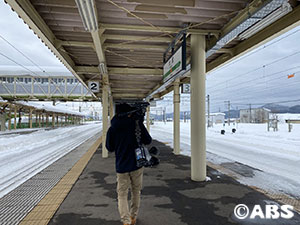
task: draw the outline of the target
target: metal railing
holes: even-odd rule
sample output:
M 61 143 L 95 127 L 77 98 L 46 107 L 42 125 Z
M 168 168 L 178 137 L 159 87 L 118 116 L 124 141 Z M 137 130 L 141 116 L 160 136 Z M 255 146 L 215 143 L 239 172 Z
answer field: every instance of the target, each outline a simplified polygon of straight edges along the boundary
M 45 99 L 49 100 L 53 99 L 70 100 L 81 99 L 79 100 L 92 99 L 90 92 L 76 79 L 71 77 L 45 77 L 23 76 L 10 76 L 0 75 L 0 97 L 7 99 Z

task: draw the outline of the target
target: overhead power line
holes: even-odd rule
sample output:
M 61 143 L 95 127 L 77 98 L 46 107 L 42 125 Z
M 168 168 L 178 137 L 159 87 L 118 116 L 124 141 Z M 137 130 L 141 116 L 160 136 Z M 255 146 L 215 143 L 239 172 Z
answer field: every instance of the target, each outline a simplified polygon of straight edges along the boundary
M 298 99 L 290 100 L 283 100 L 275 102 L 271 101 L 261 102 L 256 102 L 257 99 L 251 99 L 251 98 L 239 100 L 240 99 L 232 99 L 231 97 L 231 100 L 232 104 L 237 105 L 249 105 L 250 102 L 253 105 L 262 105 L 272 103 L 285 103 L 294 102 L 298 101 Z M 212 106 L 219 106 L 223 104 L 225 102 L 223 101 L 212 101 Z
M 273 104 L 288 103 L 296 102 L 300 102 L 300 99 L 295 99 L 291 100 L 280 101 L 270 102 L 259 102 L 261 103 L 255 102 L 257 103 L 253 102 L 255 103 L 250 102 L 252 103 L 240 103 L 233 101 L 231 101 L 231 104 L 236 105 L 246 105 L 248 106 L 249 104 L 254 105 L 260 105 Z M 220 104 L 215 104 L 217 105 L 213 105 L 215 106 L 222 105 Z
M 267 104 L 284 104 L 288 103 L 290 104 L 295 102 L 300 102 L 300 101 L 274 101 L 270 100 L 272 101 L 267 101 L 259 103 L 256 103 L 253 101 L 249 101 L 248 101 L 244 103 L 234 102 L 233 100 L 232 104 L 234 107 L 233 111 L 234 110 L 238 110 L 243 108 L 247 108 L 250 104 L 254 107 L 261 107 Z M 220 103 L 218 104 L 214 104 L 210 107 L 215 109 L 220 107 L 223 108 L 227 108 Z M 297 104 L 299 103 L 295 103 Z
M 300 68 L 300 64 L 299 66 L 297 66 L 289 68 L 276 72 L 271 73 L 266 75 L 264 75 L 261 77 L 260 78 L 265 78 L 272 77 L 278 74 L 282 73 L 287 73 L 287 71 L 293 70 L 299 68 Z M 254 79 L 243 81 L 245 82 L 235 83 L 234 85 L 238 86 L 242 84 L 247 83 L 248 85 L 248 83 L 253 81 L 257 81 L 259 78 L 254 78 Z M 294 72 L 292 73 L 295 73 L 300 72 L 298 71 Z M 283 76 L 282 74 L 280 75 Z M 265 82 L 267 81 L 262 81 Z M 268 81 L 270 81 L 269 79 Z
M 213 90 L 216 86 L 217 87 L 224 84 L 225 82 L 225 84 L 232 80 L 234 80 L 243 76 L 254 72 L 271 65 L 288 58 L 296 55 L 300 53 L 300 51 L 296 51 L 298 52 L 295 52 L 291 54 L 275 60 L 260 67 L 254 69 L 245 73 L 241 74 L 238 75 L 230 79 L 220 83 L 213 86 Z
M 279 42 L 286 38 L 287 38 L 295 34 L 300 31 L 300 29 L 298 29 L 293 32 L 276 40 L 277 41 L 274 41 L 269 44 L 264 45 L 263 47 L 259 48 L 244 56 L 242 56 L 238 59 L 218 69 L 217 71 L 220 70 L 224 69 L 234 64 L 235 64 L 240 61 L 258 52 L 265 49 L 270 46 Z
M 26 70 L 37 76 L 40 76 L 37 74 L 33 71 L 29 69 L 25 66 L 12 59 L 4 54 L 0 52 L 0 56 L 1 55 L 11 61 L 20 66 Z
M 232 92 L 239 93 L 240 91 L 244 91 L 249 88 L 253 89 L 252 90 L 252 92 L 254 92 L 253 88 L 259 88 L 259 85 L 269 83 L 276 80 L 282 79 L 286 79 L 286 75 L 282 75 L 279 77 L 275 77 L 277 78 L 270 79 L 266 81 L 257 82 L 254 87 L 254 85 L 239 86 L 242 84 L 247 83 L 247 84 L 252 82 L 253 81 L 257 81 L 257 78 L 250 81 L 246 81 L 239 84 L 232 88 L 227 88 Z M 222 91 L 219 91 L 215 94 L 212 96 L 217 96 L 224 95 L 224 89 L 220 90 Z M 272 89 L 277 86 L 272 86 L 268 88 L 263 89 L 265 90 L 263 91 L 267 90 Z M 299 71 L 293 72 L 295 74 L 299 73 L 300 71 L 299 69 Z M 293 85 L 299 82 L 294 82 L 290 85 Z M 214 92 L 212 91 L 207 91 L 211 94 Z M 283 85 L 281 84 L 278 86 L 280 87 Z M 280 73 L 279 72 L 278 73 L 274 73 L 276 74 Z M 269 77 L 272 76 L 271 74 Z
M 279 84 L 281 85 L 270 87 L 272 88 L 266 88 L 262 90 L 256 91 L 252 91 L 253 94 L 254 92 L 257 96 L 258 93 L 267 92 L 274 90 L 278 90 L 278 88 L 282 87 L 282 84 Z M 283 86 L 286 88 L 286 87 L 290 87 L 295 85 L 299 85 L 300 84 L 300 80 L 299 82 L 294 82 L 291 84 Z M 222 100 L 225 98 L 216 97 L 218 98 L 212 98 L 212 101 L 218 100 Z M 237 96 L 240 96 L 236 94 L 238 94 L 238 92 L 234 94 Z M 299 94 L 299 90 L 296 90 L 298 94 Z M 240 100 L 244 100 L 244 98 L 242 99 L 237 99 Z M 274 95 L 277 93 L 271 93 Z M 280 93 L 282 93 L 281 91 Z M 248 96 L 247 94 L 246 96 Z M 228 98 L 227 96 L 226 98 Z
M 20 50 L 17 48 L 6 39 L 0 34 L 0 38 L 4 40 L 4 41 L 18 52 L 24 57 L 28 60 L 34 65 L 38 68 L 43 72 L 46 73 L 46 71 L 37 64 L 27 56 Z

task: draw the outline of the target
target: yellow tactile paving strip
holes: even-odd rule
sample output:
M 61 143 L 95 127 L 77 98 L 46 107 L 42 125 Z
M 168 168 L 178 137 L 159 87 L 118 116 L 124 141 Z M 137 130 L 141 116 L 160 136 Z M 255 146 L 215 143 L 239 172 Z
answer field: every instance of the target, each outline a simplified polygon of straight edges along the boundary
M 250 186 L 251 188 L 256 190 L 264 194 L 274 200 L 283 204 L 293 205 L 295 211 L 300 212 L 300 200 L 284 194 L 271 193 L 271 192 L 261 189 L 255 186 Z M 224 173 L 225 174 L 235 179 L 239 179 L 237 178 L 241 176 L 240 175 L 231 170 L 228 169 L 223 167 L 224 166 L 214 164 L 210 162 L 207 162 L 207 165 L 212 168 Z
M 250 187 L 262 193 L 279 202 L 283 204 L 287 204 L 293 206 L 295 211 L 300 212 L 300 200 L 298 199 L 296 199 L 284 194 L 271 193 L 269 192 L 254 186 L 252 186 Z
M 71 189 L 73 185 L 77 180 L 80 175 L 95 152 L 101 143 L 102 139 L 100 136 L 90 148 L 78 161 L 72 168 L 57 184 L 37 205 L 21 222 L 20 225 L 47 225 L 68 194 Z

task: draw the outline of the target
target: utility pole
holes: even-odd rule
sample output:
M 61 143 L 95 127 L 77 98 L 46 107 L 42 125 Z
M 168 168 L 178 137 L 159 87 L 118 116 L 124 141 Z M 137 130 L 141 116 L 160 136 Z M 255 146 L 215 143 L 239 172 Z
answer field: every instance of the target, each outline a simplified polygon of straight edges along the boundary
M 211 127 L 210 126 L 210 97 L 211 96 L 207 95 L 207 105 L 208 115 L 207 124 L 207 128 Z
M 230 101 L 228 101 L 228 126 L 230 126 Z
M 230 101 L 225 101 L 223 102 L 228 103 L 228 126 L 230 126 Z
M 251 104 L 249 104 L 249 110 L 250 114 L 249 119 L 250 119 L 250 123 L 252 123 L 252 119 L 251 110 Z

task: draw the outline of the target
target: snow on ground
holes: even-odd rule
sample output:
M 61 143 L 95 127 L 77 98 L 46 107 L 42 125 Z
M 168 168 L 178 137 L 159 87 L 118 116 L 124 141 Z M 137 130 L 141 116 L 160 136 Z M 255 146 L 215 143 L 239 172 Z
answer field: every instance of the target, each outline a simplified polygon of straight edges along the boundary
M 300 175 L 299 171 L 300 163 L 300 124 L 294 124 L 292 132 L 288 132 L 287 124 L 279 124 L 279 132 L 267 132 L 267 124 L 231 124 L 231 127 L 225 126 L 219 124 L 207 130 L 207 160 L 215 164 L 221 164 L 235 161 L 249 166 L 255 168 L 253 177 L 243 177 L 238 180 L 242 183 L 255 186 L 272 191 L 281 192 L 300 197 Z M 151 129 L 151 134 L 153 138 L 168 143 L 172 147 L 173 131 L 173 123 L 169 122 L 165 123 L 161 122 L 155 122 Z M 181 122 L 181 148 L 182 154 L 190 156 L 190 123 L 185 123 Z M 237 133 L 232 133 L 232 127 L 237 129 Z M 221 129 L 225 129 L 225 135 L 220 134 Z
M 0 135 L 0 198 L 51 164 L 75 148 L 94 135 L 102 130 L 102 124 L 98 123 L 91 123 L 79 126 L 63 127 L 51 130 L 44 130 L 42 129 L 29 134 L 22 134 Z
M 235 124 L 230 127 L 219 124 L 207 130 L 207 160 L 215 164 L 223 164 L 238 162 L 257 169 L 253 171 L 253 176 L 240 176 L 239 181 L 245 184 L 259 187 L 268 190 L 278 192 L 283 192 L 300 198 L 300 175 L 299 171 L 300 159 L 300 124 L 294 124 L 291 134 L 288 131 L 287 123 L 286 124 L 279 124 L 279 132 L 267 131 L 266 124 Z M 81 126 L 63 127 L 51 130 L 39 129 L 31 134 L 21 134 L 17 132 L 12 133 L 6 132 L 0 133 L 0 197 L 1 197 L 39 172 L 101 130 L 102 126 L 101 123 L 93 123 L 91 122 Z M 172 147 L 173 135 L 173 122 L 155 122 L 151 129 L 151 134 L 153 138 L 166 143 Z M 185 123 L 181 122 L 181 148 L 182 154 L 190 156 L 190 123 Z M 225 135 L 220 134 L 221 129 L 226 129 Z M 232 134 L 232 128 L 236 128 L 237 132 Z
M 295 120 L 300 120 L 300 114 L 284 113 L 279 113 L 281 114 L 276 114 L 278 117 L 279 122 L 284 123 L 286 122 L 284 121 L 288 119 Z

